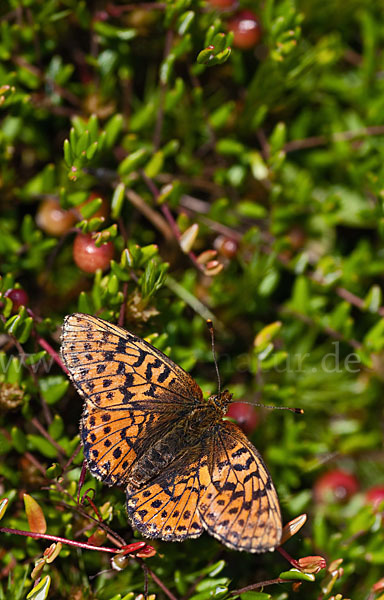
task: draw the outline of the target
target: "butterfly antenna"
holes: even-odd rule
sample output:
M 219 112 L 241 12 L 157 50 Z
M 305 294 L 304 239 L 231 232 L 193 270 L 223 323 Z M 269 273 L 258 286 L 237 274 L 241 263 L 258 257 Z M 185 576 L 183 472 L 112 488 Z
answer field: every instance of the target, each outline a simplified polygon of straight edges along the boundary
M 282 406 L 273 406 L 265 405 L 261 403 L 256 403 L 252 402 L 242 401 L 238 401 L 244 404 L 248 404 L 252 406 L 258 407 L 262 407 L 268 409 L 287 410 L 296 414 L 304 414 L 304 410 L 302 408 L 298 408 Z M 232 402 L 234 403 L 237 401 Z
M 215 345 L 214 330 L 212 321 L 209 319 L 207 320 L 207 324 L 211 337 L 211 343 L 213 358 L 217 376 L 218 384 L 218 394 L 220 397 L 221 391 L 221 381 L 218 367 L 216 354 L 215 349 Z

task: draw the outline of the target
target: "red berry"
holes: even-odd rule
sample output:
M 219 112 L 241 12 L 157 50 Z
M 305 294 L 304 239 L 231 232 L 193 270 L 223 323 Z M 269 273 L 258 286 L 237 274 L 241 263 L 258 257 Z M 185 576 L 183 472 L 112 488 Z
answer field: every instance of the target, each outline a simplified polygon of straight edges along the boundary
M 230 259 L 234 257 L 238 250 L 238 244 L 236 240 L 230 237 L 220 235 L 215 239 L 214 243 L 214 247 L 217 251 L 220 254 L 226 258 Z
M 243 10 L 233 17 L 228 23 L 228 29 L 234 33 L 233 45 L 238 48 L 243 49 L 249 49 L 255 46 L 259 42 L 261 35 L 261 26 L 259 17 L 249 10 Z
M 359 484 L 357 479 L 354 475 L 342 470 L 334 469 L 320 476 L 316 481 L 314 487 L 314 494 L 316 501 L 320 503 L 325 502 L 337 502 L 344 501 L 348 499 L 357 492 L 359 488 Z
M 75 211 L 63 209 L 55 198 L 46 198 L 39 206 L 36 216 L 36 221 L 39 227 L 49 235 L 58 237 L 62 235 L 72 228 L 76 222 L 77 218 L 74 212 Z
M 384 486 L 383 484 L 381 485 L 373 486 L 373 487 L 369 489 L 365 492 L 365 496 L 368 503 L 372 505 L 375 509 L 383 502 L 384 502 Z
M 208 0 L 209 4 L 214 7 L 216 8 L 223 9 L 228 9 L 232 8 L 235 4 L 237 0 Z
M 259 420 L 258 414 L 253 406 L 249 404 L 242 402 L 235 402 L 230 405 L 227 415 L 228 416 L 234 419 L 241 429 L 247 434 L 251 434 L 256 428 L 258 424 Z
M 110 261 L 113 257 L 114 253 L 114 247 L 111 241 L 105 243 L 98 247 L 95 244 L 92 234 L 88 234 L 78 233 L 75 239 L 73 247 L 73 258 L 78 267 L 82 270 L 89 273 L 94 273 L 98 269 L 106 270 L 109 267 Z
M 21 306 L 28 306 L 29 300 L 27 293 L 23 289 L 17 288 L 7 290 L 4 294 L 4 297 L 7 297 L 11 299 L 13 305 L 13 309 L 16 313 Z

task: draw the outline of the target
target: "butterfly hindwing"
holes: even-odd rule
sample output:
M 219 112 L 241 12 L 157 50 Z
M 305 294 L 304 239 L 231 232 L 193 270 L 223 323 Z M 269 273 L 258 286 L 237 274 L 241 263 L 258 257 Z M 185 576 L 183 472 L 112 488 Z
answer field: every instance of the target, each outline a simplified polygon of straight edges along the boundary
M 127 493 L 127 510 L 133 525 L 144 535 L 170 541 L 179 541 L 188 537 L 196 537 L 205 530 L 231 548 L 251 552 L 262 552 L 275 549 L 281 538 L 281 519 L 277 496 L 272 481 L 258 452 L 235 424 L 224 422 L 218 426 L 211 428 L 210 435 L 204 436 L 200 444 L 175 461 L 151 483 L 138 490 L 128 486 Z
M 133 526 L 146 536 L 153 538 L 160 538 L 167 541 L 181 541 L 187 538 L 198 537 L 203 531 L 202 523 L 197 509 L 201 496 L 209 483 L 209 476 L 207 458 L 201 448 L 195 448 L 181 456 L 170 465 L 149 484 L 138 490 L 131 486 L 127 487 L 127 511 Z
M 212 535 L 228 546 L 237 550 L 245 550 L 249 552 L 262 552 L 275 549 L 281 539 L 281 518 L 277 495 L 270 476 L 260 455 L 237 425 L 225 420 L 216 431 L 212 445 L 212 462 L 211 481 L 204 493 L 199 504 L 199 513 L 205 529 Z

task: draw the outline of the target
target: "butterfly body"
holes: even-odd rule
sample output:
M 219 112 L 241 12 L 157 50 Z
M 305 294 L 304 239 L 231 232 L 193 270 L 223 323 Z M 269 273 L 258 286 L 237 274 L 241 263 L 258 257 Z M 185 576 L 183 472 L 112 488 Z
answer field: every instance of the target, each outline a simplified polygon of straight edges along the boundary
M 129 483 L 138 488 L 152 480 L 164 470 L 169 465 L 185 453 L 185 449 L 188 448 L 189 452 L 193 452 L 193 448 L 200 445 L 202 437 L 210 437 L 211 434 L 209 430 L 213 427 L 213 423 L 222 419 L 222 414 L 220 410 L 206 402 L 198 403 L 190 414 L 179 420 L 170 430 L 166 432 L 162 438 L 154 441 L 132 467 L 128 479 Z
M 198 536 L 205 530 L 231 548 L 253 552 L 262 552 L 276 548 L 281 538 L 281 517 L 276 492 L 269 474 L 259 453 L 235 424 L 223 419 L 232 397 L 227 391 L 204 400 L 201 390 L 193 379 L 165 355 L 145 341 L 117 326 L 90 315 L 74 314 L 65 318 L 61 353 L 72 381 L 86 401 L 80 427 L 85 459 L 92 474 L 109 485 L 124 485 L 126 490 L 127 510 L 132 523 L 143 535 L 170 541 L 179 541 Z

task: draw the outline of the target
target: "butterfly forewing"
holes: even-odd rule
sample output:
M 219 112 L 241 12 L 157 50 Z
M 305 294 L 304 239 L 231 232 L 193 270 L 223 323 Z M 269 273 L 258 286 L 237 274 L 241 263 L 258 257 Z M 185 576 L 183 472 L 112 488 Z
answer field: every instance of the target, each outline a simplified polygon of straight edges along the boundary
M 158 350 L 121 328 L 89 315 L 75 314 L 65 318 L 62 341 L 62 358 L 76 387 L 86 400 L 81 425 L 81 435 L 86 459 L 92 474 L 110 484 L 123 484 L 127 482 L 132 464 L 149 446 L 154 437 L 163 436 L 171 425 L 189 412 L 202 398 L 201 390 L 189 375 Z

